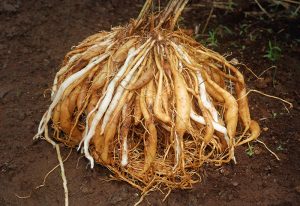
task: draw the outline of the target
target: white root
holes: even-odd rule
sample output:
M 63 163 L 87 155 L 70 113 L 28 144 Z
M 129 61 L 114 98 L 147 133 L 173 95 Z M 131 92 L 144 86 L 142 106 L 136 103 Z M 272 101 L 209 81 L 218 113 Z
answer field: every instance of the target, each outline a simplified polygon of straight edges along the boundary
M 122 150 L 121 159 L 121 166 L 123 167 L 127 166 L 128 162 L 128 147 L 127 138 L 127 134 L 123 135 L 125 134 L 119 134 L 123 136 L 122 139 L 122 144 L 121 148 L 122 146 L 121 152 Z M 126 118 L 126 111 L 128 107 L 128 106 L 129 105 L 125 104 L 122 109 L 122 119 L 125 120 Z
M 128 164 L 128 147 L 127 138 L 123 140 L 122 147 L 122 153 L 121 162 L 121 166 L 124 167 Z
M 125 141 L 123 141 L 122 148 L 122 155 L 121 166 L 124 167 L 128 164 L 128 147 L 127 140 Z
M 97 109 L 102 101 L 102 100 L 104 97 L 106 93 L 105 92 L 101 98 L 100 97 L 96 105 L 88 114 L 86 118 L 86 120 L 85 129 L 83 133 L 83 137 L 85 137 L 87 134 L 89 130 L 89 120 L 92 115 Z M 83 140 L 81 140 L 77 149 L 77 151 L 79 151 L 84 140 L 84 138 L 81 139 Z
M 179 160 L 181 152 L 181 147 L 179 138 L 176 131 L 174 132 L 175 134 L 174 142 L 175 148 L 175 166 L 174 164 L 173 170 L 175 170 L 178 166 L 180 160 Z
M 67 181 L 65 173 L 63 161 L 60 153 L 60 148 L 58 144 L 56 144 L 55 147 L 57 152 L 57 156 L 61 170 L 61 175 L 63 182 L 64 193 L 65 199 L 65 206 L 68 206 L 69 205 L 68 192 Z
M 41 136 L 44 132 L 51 117 L 52 112 L 54 108 L 58 103 L 63 95 L 64 91 L 73 83 L 80 78 L 89 71 L 102 61 L 107 58 L 110 54 L 111 53 L 106 53 L 96 57 L 94 57 L 86 67 L 79 71 L 73 74 L 64 81 L 59 88 L 56 94 L 52 103 L 49 107 L 49 108 L 45 113 L 41 121 L 38 129 L 38 133 L 34 136 L 34 139 L 36 139 Z
M 102 48 L 108 48 L 106 47 L 112 44 L 112 39 L 110 38 L 104 41 L 94 45 L 87 49 L 84 53 L 84 54 L 91 51 L 92 50 L 100 50 Z
M 83 148 L 85 156 L 90 162 L 91 164 L 91 168 L 95 167 L 94 166 L 94 160 L 92 156 L 90 154 L 88 150 L 89 146 L 89 143 L 93 136 L 94 136 L 96 128 L 99 122 L 103 116 L 112 98 L 115 87 L 115 86 L 117 82 L 125 72 L 129 64 L 134 56 L 133 55 L 136 51 L 134 47 L 129 50 L 128 55 L 123 66 L 122 66 L 117 74 L 109 84 L 104 96 L 104 98 L 98 106 L 99 107 L 95 107 L 95 110 L 98 110 L 91 124 L 91 127 L 86 129 L 85 135 L 82 139 L 78 149 L 80 149 L 82 142 L 84 143 L 84 147 Z
M 80 53 L 74 55 L 69 59 L 68 63 L 57 72 L 55 77 L 54 80 L 51 93 L 51 100 L 52 102 L 56 94 L 57 90 L 58 77 L 65 73 L 70 67 L 70 65 L 76 61 L 80 58 L 82 54 Z
M 211 114 L 214 121 L 218 122 L 219 116 L 217 111 L 212 103 L 209 98 L 207 94 L 204 82 L 204 80 L 200 72 L 198 70 L 196 73 L 198 81 L 200 94 L 200 97 L 202 101 L 204 106 Z M 191 64 L 190 58 L 188 54 L 184 51 L 183 52 L 182 46 L 177 46 L 175 43 L 171 42 L 172 45 L 176 50 L 183 58 L 188 64 Z
M 197 78 L 199 82 L 200 96 L 201 99 L 206 109 L 208 109 L 212 116 L 216 124 L 218 121 L 218 114 L 215 108 L 211 102 L 208 98 L 207 93 L 205 88 L 205 84 L 203 84 L 203 79 L 200 73 L 198 71 L 197 74 Z M 171 44 L 175 50 L 179 53 L 188 64 L 191 64 L 190 58 L 188 54 L 187 53 L 183 51 L 182 46 L 178 46 L 173 42 L 171 42 Z M 226 129 L 226 133 L 224 134 L 224 138 L 228 146 L 230 143 L 229 137 Z M 232 156 L 232 160 L 236 163 L 236 159 L 234 153 L 234 148 L 233 146 L 230 148 Z M 220 129 L 218 126 L 217 128 Z M 216 128 L 214 129 L 217 130 Z
M 105 95 L 104 98 L 98 108 L 97 107 L 98 110 L 91 124 L 91 126 L 88 131 L 86 136 L 84 136 L 82 140 L 84 143 L 84 148 L 83 148 L 85 156 L 90 162 L 92 169 L 94 166 L 94 160 L 92 156 L 90 154 L 88 148 L 89 150 L 89 145 L 90 141 L 94 135 L 95 133 L 96 127 L 106 111 L 110 103 L 117 83 L 123 75 L 132 60 L 132 58 L 138 54 L 149 42 L 152 39 L 148 39 L 144 44 L 137 49 L 133 48 L 129 49 L 128 55 L 123 66 L 121 67 L 119 71 L 113 79 L 109 84 Z
M 191 62 L 187 54 L 182 50 L 182 46 L 178 46 L 173 42 L 171 42 L 172 45 L 179 54 L 180 55 L 181 55 L 186 62 L 190 64 L 191 64 Z
M 212 121 L 213 127 L 215 130 L 223 134 L 227 145 L 230 145 L 230 140 L 228 135 L 227 130 L 224 126 L 220 125 L 218 122 Z M 192 110 L 191 110 L 190 118 L 197 122 L 201 124 L 206 125 L 205 119 L 201 116 L 197 114 Z M 234 147 L 231 147 L 230 150 L 232 155 L 232 159 L 236 165 L 236 159 L 234 153 Z
M 106 39 L 111 39 L 115 37 L 115 35 L 119 32 L 116 30 L 112 31 L 114 32 L 109 32 L 107 33 L 103 36 L 97 37 L 97 38 L 93 40 L 93 44 L 99 43 L 104 41 Z M 94 36 L 92 35 L 81 42 L 76 46 L 73 48 L 77 48 L 83 46 L 83 44 L 85 44 L 89 42 L 91 42 L 91 41 L 90 37 Z
M 229 144 L 229 140 L 226 127 L 223 126 L 217 122 L 213 121 L 212 120 L 212 124 L 214 129 L 215 130 L 223 134 L 226 142 L 227 144 L 228 146 Z M 206 123 L 204 117 L 201 116 L 197 114 L 192 110 L 191 109 L 191 113 L 190 115 L 191 119 L 199 123 L 199 124 L 206 125 Z
M 205 86 L 203 78 L 200 72 L 198 70 L 196 73 L 198 81 L 200 94 L 200 97 L 202 101 L 204 106 L 211 114 L 214 121 L 217 122 L 219 121 L 219 116 L 217 111 L 212 103 L 208 97 Z
M 115 109 L 126 87 L 132 78 L 134 73 L 141 64 L 151 48 L 150 46 L 146 51 L 144 55 L 140 58 L 131 70 L 127 75 L 121 82 L 117 89 L 115 94 L 106 112 L 102 123 L 100 133 L 103 134 L 106 126 L 109 121 L 111 115 Z
M 51 100 L 53 101 L 55 97 L 57 90 L 58 77 L 65 73 L 70 67 L 70 64 L 74 63 L 76 61 L 85 54 L 91 50 L 94 50 L 95 48 L 100 49 L 102 47 L 106 47 L 110 45 L 113 45 L 111 39 L 106 39 L 108 40 L 99 43 L 92 46 L 88 49 L 85 52 L 76 54 L 72 56 L 67 64 L 59 70 L 56 75 L 54 81 L 51 93 Z

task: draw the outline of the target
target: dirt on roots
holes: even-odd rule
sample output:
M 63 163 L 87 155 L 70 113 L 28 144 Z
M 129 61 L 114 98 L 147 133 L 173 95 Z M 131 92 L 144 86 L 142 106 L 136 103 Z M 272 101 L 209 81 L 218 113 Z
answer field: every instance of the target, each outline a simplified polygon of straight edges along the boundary
M 62 59 L 71 47 L 86 37 L 100 30 L 109 30 L 112 25 L 116 26 L 128 22 L 130 18 L 137 16 L 144 1 L 94 1 L 90 0 L 58 1 L 31 1 L 5 0 L 0 3 L 0 135 L 0 205 L 64 205 L 64 200 L 62 182 L 59 170 L 55 170 L 46 180 L 46 185 L 38 189 L 33 189 L 42 183 L 45 175 L 58 163 L 55 150 L 45 141 L 32 142 L 32 138 L 36 132 L 39 121 L 51 102 L 49 88 Z M 253 118 L 258 120 L 263 130 L 260 138 L 282 159 L 278 162 L 260 143 L 251 143 L 251 152 L 247 146 L 238 147 L 236 153 L 238 164 L 228 164 L 218 168 L 210 166 L 203 168 L 203 181 L 190 190 L 177 190 L 172 192 L 166 201 L 162 202 L 164 195 L 158 192 L 151 193 L 141 205 L 204 205 L 296 205 L 300 200 L 300 133 L 299 124 L 300 102 L 298 85 L 300 76 L 299 18 L 282 18 L 272 21 L 266 18 L 245 17 L 244 12 L 255 5 L 244 3 L 240 10 L 233 12 L 216 9 L 209 23 L 205 33 L 215 32 L 217 45 L 210 47 L 222 54 L 230 53 L 229 59 L 236 58 L 239 62 L 243 62 L 258 75 L 271 66 L 275 66 L 263 73 L 260 79 L 255 78 L 243 65 L 239 68 L 244 74 L 249 88 L 254 89 L 283 98 L 293 103 L 294 108 L 287 111 L 282 102 L 253 93 L 249 95 L 250 108 Z M 70 205 L 132 205 L 139 200 L 139 192 L 124 182 L 109 181 L 110 172 L 98 164 L 92 171 L 88 166 L 88 161 L 74 150 L 65 164 L 70 197 Z M 188 29 L 194 29 L 197 24 L 204 25 L 211 8 L 195 7 L 186 10 L 180 23 Z M 269 41 L 281 47 L 281 57 L 274 62 L 265 57 Z M 198 35 L 198 39 L 209 45 L 213 41 L 206 35 Z M 62 152 L 64 158 L 71 150 L 63 147 Z M 16 196 L 26 196 L 32 194 L 29 198 L 22 199 Z

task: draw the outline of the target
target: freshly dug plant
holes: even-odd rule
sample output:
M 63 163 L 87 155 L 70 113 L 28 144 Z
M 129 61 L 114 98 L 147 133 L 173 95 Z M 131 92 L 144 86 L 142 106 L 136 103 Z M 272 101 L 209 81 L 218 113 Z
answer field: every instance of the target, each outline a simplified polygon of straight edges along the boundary
M 235 147 L 256 139 L 260 133 L 259 125 L 250 116 L 244 78 L 238 69 L 219 54 L 206 48 L 175 25 L 188 0 L 171 0 L 162 12 L 149 12 L 153 0 L 147 0 L 138 18 L 132 21 L 126 26 L 113 28 L 109 32 L 103 31 L 88 37 L 65 56 L 61 69 L 56 74 L 52 90 L 52 103 L 41 120 L 36 138 L 43 136 L 48 141 L 53 141 L 48 134 L 48 125 L 52 126 L 54 139 L 68 146 L 81 148 L 93 169 L 94 161 L 110 169 L 117 179 L 122 179 L 145 193 L 154 189 L 191 188 L 193 184 L 201 180 L 199 169 L 205 162 L 220 165 L 235 159 Z M 243 130 L 237 132 L 238 122 Z

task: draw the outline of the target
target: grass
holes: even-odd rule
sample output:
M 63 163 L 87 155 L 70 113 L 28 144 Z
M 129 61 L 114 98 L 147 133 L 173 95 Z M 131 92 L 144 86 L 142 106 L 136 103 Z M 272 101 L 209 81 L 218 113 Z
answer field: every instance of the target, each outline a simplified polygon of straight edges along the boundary
M 20 98 L 22 93 L 20 89 L 18 87 L 16 90 L 16 97 L 19 99 Z
M 249 34 L 250 41 L 252 41 L 252 42 L 256 40 L 258 36 L 252 33 Z
M 300 6 L 296 8 L 295 11 L 291 11 L 290 14 L 291 17 L 293 18 L 297 18 L 299 15 Z
M 216 30 L 212 30 L 208 32 L 208 37 L 205 39 L 201 39 L 201 35 L 196 35 L 195 38 L 197 41 L 202 42 L 200 43 L 206 46 L 217 47 L 218 45 L 217 32 Z
M 218 42 L 216 32 L 217 31 L 213 30 L 208 32 L 209 36 L 207 39 L 208 46 L 212 46 L 214 47 L 218 46 Z
M 284 151 L 285 150 L 282 145 L 280 145 L 275 149 L 278 151 Z
M 234 34 L 232 30 L 228 27 L 224 25 L 220 25 L 214 30 L 216 34 L 222 38 L 226 35 L 232 35 Z
M 240 35 L 244 35 L 248 33 L 248 30 L 250 26 L 249 24 L 240 24 L 239 27 L 240 32 L 239 33 Z
M 229 0 L 228 3 L 227 9 L 232 12 L 237 5 L 236 3 L 231 0 Z
M 248 144 L 248 147 L 245 151 L 248 156 L 251 157 L 254 155 L 254 147 L 250 144 Z
M 281 54 L 281 48 L 273 44 L 272 43 L 269 39 L 268 45 L 268 49 L 266 51 L 266 55 L 265 53 L 264 57 L 269 59 L 269 60 L 273 61 L 273 62 L 278 60 L 280 58 Z

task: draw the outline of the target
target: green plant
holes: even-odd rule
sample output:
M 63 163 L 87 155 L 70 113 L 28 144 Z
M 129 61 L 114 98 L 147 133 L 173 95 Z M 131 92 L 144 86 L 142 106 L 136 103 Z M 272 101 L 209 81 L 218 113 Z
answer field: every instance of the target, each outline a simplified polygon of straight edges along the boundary
M 249 30 L 250 25 L 246 24 L 240 24 L 239 28 L 240 26 L 240 31 L 239 34 L 241 35 L 249 33 L 248 32 L 248 28 Z
M 278 46 L 274 45 L 273 45 L 271 41 L 269 41 L 268 46 L 268 48 L 265 55 L 263 56 L 265 57 L 272 61 L 275 61 L 279 59 L 281 55 L 281 50 Z
M 291 11 L 290 14 L 291 17 L 294 18 L 298 17 L 300 8 L 300 6 L 299 6 L 294 10 L 296 11 Z
M 228 1 L 227 9 L 232 12 L 234 10 L 234 6 L 235 7 L 238 5 L 236 3 L 231 0 Z
M 19 99 L 21 95 L 22 92 L 21 91 L 18 87 L 16 90 L 16 97 Z
M 250 157 L 252 157 L 254 154 L 254 147 L 250 144 L 248 144 L 248 148 L 245 150 L 247 155 Z
M 207 39 L 208 45 L 211 46 L 215 46 L 215 48 L 218 44 L 218 41 L 216 36 L 216 32 L 214 29 L 213 31 L 209 31 L 209 37 Z
M 281 144 L 276 148 L 277 151 L 281 151 L 285 150 Z
M 239 45 L 235 42 L 231 42 L 230 45 L 236 48 L 239 48 Z
M 178 22 L 177 23 L 179 27 L 184 28 L 185 28 L 185 18 L 181 16 L 178 18 Z
M 278 114 L 276 112 L 272 111 L 272 117 L 275 118 L 276 118 Z
M 229 28 L 227 26 L 221 25 L 219 26 L 215 29 L 217 35 L 222 37 L 222 39 L 224 35 L 229 34 L 227 35 L 232 35 L 233 33 L 233 31 Z
M 256 41 L 256 40 L 258 36 L 259 35 L 254 33 L 256 32 L 251 32 L 250 34 L 249 32 L 249 37 L 250 41 Z
M 231 11 L 233 11 L 234 3 L 232 0 L 229 0 L 228 3 L 228 9 Z

